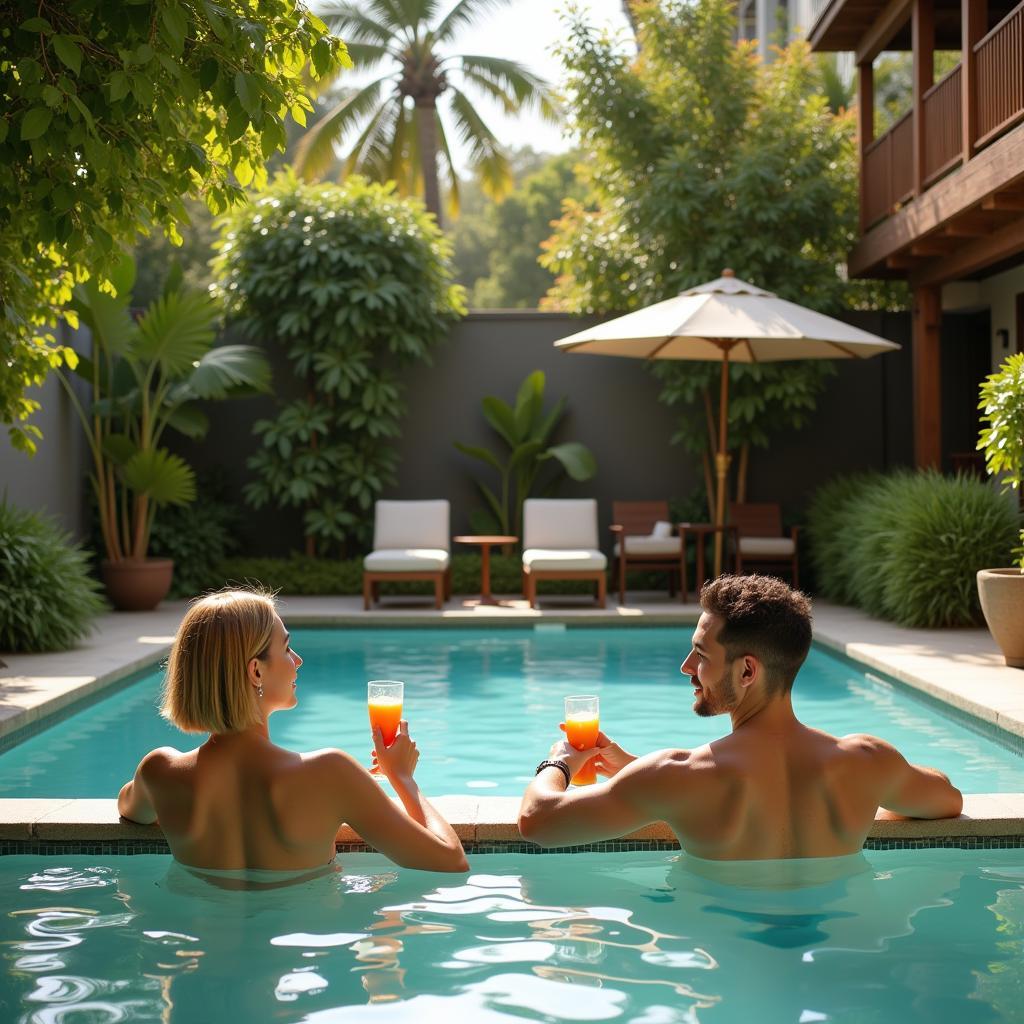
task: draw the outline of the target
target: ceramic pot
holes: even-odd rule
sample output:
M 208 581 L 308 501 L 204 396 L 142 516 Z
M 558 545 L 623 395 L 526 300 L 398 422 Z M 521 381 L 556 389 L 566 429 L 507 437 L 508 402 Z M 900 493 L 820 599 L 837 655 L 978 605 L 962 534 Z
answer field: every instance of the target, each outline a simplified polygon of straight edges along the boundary
M 977 574 L 977 582 L 982 610 L 991 633 L 1003 653 L 1007 666 L 1024 669 L 1024 575 L 1019 568 L 980 569 Z
M 152 611 L 169 592 L 173 576 L 173 559 L 127 559 L 114 562 L 105 560 L 101 563 L 101 572 L 108 598 L 118 611 Z

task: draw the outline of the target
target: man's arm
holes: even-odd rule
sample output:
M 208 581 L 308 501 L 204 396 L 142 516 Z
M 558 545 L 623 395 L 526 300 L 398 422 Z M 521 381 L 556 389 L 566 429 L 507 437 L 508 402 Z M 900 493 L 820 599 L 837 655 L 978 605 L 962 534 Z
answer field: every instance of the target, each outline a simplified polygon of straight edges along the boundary
M 885 741 L 873 736 L 862 736 L 856 738 L 871 750 L 883 773 L 883 787 L 879 802 L 881 808 L 909 818 L 934 819 L 957 817 L 962 812 L 963 800 L 961 792 L 953 786 L 947 776 L 937 769 L 909 763 L 898 750 Z
M 590 786 L 568 791 L 564 775 L 558 768 L 546 767 L 528 785 L 521 805 L 518 824 L 524 838 L 545 847 L 573 845 L 620 837 L 653 821 L 662 820 L 666 809 L 661 804 L 659 795 L 669 752 L 661 751 L 633 760 L 620 769 L 606 784 Z M 593 750 L 578 752 L 566 743 L 552 748 L 550 759 L 564 761 L 573 775 L 594 754 Z

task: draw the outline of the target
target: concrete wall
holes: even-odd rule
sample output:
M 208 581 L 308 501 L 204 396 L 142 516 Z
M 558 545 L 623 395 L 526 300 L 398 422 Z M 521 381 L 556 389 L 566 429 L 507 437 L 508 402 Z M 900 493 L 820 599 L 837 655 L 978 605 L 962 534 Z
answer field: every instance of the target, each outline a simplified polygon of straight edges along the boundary
M 67 531 L 77 538 L 82 538 L 84 519 L 84 483 L 87 473 L 85 459 L 87 452 L 82 432 L 68 397 L 57 377 L 51 374 L 42 387 L 31 389 L 27 394 L 41 403 L 41 409 L 32 421 L 44 432 L 35 456 L 27 455 L 11 446 L 6 429 L 0 432 L 0 494 L 6 493 L 9 500 L 19 507 L 44 513 L 52 517 Z

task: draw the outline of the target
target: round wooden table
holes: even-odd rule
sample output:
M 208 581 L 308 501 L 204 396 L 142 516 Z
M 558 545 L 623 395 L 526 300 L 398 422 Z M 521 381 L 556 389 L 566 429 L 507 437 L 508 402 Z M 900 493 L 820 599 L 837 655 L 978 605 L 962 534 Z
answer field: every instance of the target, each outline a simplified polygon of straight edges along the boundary
M 481 595 L 478 602 L 480 605 L 491 606 L 499 604 L 491 595 L 490 567 L 490 551 L 492 546 L 516 543 L 519 537 L 508 535 L 460 535 L 453 538 L 455 542 L 463 544 L 474 544 L 481 547 Z

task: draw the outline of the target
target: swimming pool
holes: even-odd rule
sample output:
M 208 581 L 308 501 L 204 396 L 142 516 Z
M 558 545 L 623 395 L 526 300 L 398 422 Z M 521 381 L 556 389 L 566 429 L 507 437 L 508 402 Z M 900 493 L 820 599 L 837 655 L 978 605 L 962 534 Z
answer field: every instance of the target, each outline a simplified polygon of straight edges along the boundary
M 365 680 L 395 677 L 406 681 L 405 712 L 422 754 L 417 778 L 428 794 L 518 795 L 555 737 L 565 694 L 593 691 L 602 697 L 602 725 L 621 745 L 638 753 L 667 746 L 690 747 L 713 739 L 729 727 L 725 719 L 701 719 L 692 714 L 690 688 L 677 670 L 688 649 L 691 627 L 656 628 L 546 629 L 437 629 L 293 630 L 293 644 L 306 661 L 298 675 L 298 708 L 272 717 L 270 730 L 276 742 L 299 750 L 338 745 L 368 762 L 370 744 L 365 704 Z M 1020 792 L 1024 763 L 1018 754 L 901 689 L 869 675 L 816 647 L 796 683 L 793 697 L 797 713 L 807 723 L 838 734 L 871 731 L 896 744 L 910 760 L 940 767 L 966 792 Z M 155 710 L 161 672 L 154 672 L 0 755 L 0 797 L 113 797 L 146 751 L 166 743 L 184 750 L 196 741 L 161 722 Z
M 184 875 L 165 857 L 0 857 L 0 897 L 7 912 L 0 919 L 0 1020 L 22 1024 L 151 1021 L 164 1024 L 394 1022 L 628 1021 L 637 1024 L 748 1024 L 752 1022 L 971 1022 L 1020 1020 L 1024 972 L 1024 851 L 1018 850 L 871 851 L 840 878 L 801 888 L 728 884 L 692 874 L 683 859 L 663 854 L 499 855 L 472 858 L 470 876 L 447 877 L 394 868 L 374 853 L 345 856 L 344 872 L 270 891 L 223 891 Z

